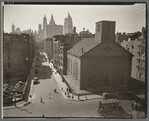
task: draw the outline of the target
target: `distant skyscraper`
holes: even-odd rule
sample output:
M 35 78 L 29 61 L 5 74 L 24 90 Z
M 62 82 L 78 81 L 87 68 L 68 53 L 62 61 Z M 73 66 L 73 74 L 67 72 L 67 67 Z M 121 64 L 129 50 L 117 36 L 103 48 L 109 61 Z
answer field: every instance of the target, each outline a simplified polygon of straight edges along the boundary
M 51 25 L 55 25 L 55 20 L 54 22 L 53 13 L 51 16 L 51 19 L 49 23 Z
M 68 17 L 65 18 L 64 25 L 64 34 L 69 33 L 73 33 L 73 24 L 72 19 L 69 13 L 68 12 Z
M 12 33 L 15 33 L 15 27 L 14 22 L 11 27 L 12 27 Z
M 49 22 L 49 24 L 47 24 L 47 19 L 45 15 L 44 14 L 43 23 L 43 29 L 41 24 L 38 25 L 38 40 L 37 41 L 41 42 L 47 38 L 51 38 L 55 35 L 62 35 L 63 33 L 63 27 L 64 26 L 55 24 L 54 18 L 52 13 L 51 18 Z
M 63 27 L 64 26 L 60 25 L 55 24 L 54 18 L 52 13 L 51 18 L 48 25 L 47 26 L 47 38 L 51 38 L 55 35 L 62 35 L 63 33 Z
M 44 14 L 43 23 L 43 31 L 44 39 L 47 38 L 47 19 L 45 15 Z

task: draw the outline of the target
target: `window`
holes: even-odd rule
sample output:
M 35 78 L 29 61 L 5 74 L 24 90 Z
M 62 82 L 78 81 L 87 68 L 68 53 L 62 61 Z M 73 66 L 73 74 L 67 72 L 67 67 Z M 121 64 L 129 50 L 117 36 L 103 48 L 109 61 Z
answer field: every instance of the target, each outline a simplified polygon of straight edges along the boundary
M 73 77 L 75 77 L 75 61 L 73 61 Z
M 8 67 L 10 67 L 10 63 L 8 63 Z
M 76 62 L 76 80 L 78 80 L 78 62 Z
M 71 76 L 72 74 L 72 58 L 71 60 Z
M 67 56 L 67 67 L 69 73 L 69 58 Z

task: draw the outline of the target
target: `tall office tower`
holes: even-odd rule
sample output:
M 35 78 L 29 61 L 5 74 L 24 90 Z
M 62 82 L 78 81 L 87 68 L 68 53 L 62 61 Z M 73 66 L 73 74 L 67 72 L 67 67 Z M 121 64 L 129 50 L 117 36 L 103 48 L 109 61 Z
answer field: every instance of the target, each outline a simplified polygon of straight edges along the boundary
M 47 38 L 47 19 L 45 15 L 44 14 L 43 23 L 43 31 L 44 39 Z
M 65 18 L 64 25 L 64 34 L 71 33 L 73 33 L 73 24 L 72 19 L 69 13 L 68 12 L 68 17 Z

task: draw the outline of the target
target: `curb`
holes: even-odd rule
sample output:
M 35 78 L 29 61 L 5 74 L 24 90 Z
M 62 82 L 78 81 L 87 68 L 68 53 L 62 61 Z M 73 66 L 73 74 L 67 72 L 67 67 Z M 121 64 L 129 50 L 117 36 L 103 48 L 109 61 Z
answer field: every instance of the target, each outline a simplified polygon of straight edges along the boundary
M 67 100 L 69 100 L 69 101 L 87 101 L 87 100 L 101 99 L 101 97 L 95 97 L 95 98 L 87 98 L 87 99 L 70 99 L 70 98 L 68 98 L 67 96 L 65 96 L 63 91 L 61 91 L 61 89 L 58 83 L 59 88 L 64 98 Z M 57 80 L 55 76 L 53 73 L 54 78 L 56 80 L 57 83 L 59 82 Z M 72 95 L 77 97 L 76 95 Z M 71 92 L 70 94 L 72 94 Z M 79 96 L 81 98 L 81 96 Z M 54 72 L 53 72 L 54 73 Z M 60 75 L 61 76 L 61 75 Z M 67 84 L 66 84 L 67 85 Z
M 19 107 L 23 107 L 28 105 L 32 103 L 30 102 L 25 102 L 25 103 L 18 105 L 16 103 L 17 107 L 13 106 L 11 106 L 3 107 L 3 110 L 15 108 Z

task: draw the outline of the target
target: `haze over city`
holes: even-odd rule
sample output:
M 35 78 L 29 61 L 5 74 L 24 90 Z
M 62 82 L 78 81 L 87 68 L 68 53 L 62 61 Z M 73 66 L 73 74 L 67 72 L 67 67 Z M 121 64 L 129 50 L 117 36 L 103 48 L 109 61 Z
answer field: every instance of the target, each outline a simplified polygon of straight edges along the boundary
M 64 25 L 64 20 L 67 16 L 69 11 L 72 18 L 73 24 L 73 26 L 76 26 L 76 31 L 79 32 L 83 30 L 83 28 L 88 29 L 89 29 L 90 32 L 95 33 L 95 23 L 99 21 L 105 20 L 116 21 L 116 31 L 114 32 L 123 32 L 130 33 L 138 31 L 141 31 L 141 28 L 146 26 L 146 5 L 144 4 L 136 4 L 132 5 L 4 5 L 4 31 L 7 32 L 11 32 L 11 25 L 14 23 L 16 27 L 20 28 L 21 32 L 23 30 L 31 29 L 30 28 L 35 31 L 36 30 L 38 30 L 38 24 L 43 23 L 43 18 L 45 14 L 47 18 L 47 22 L 49 23 L 52 13 L 56 24 L 60 25 Z
M 2 118 L 39 118 L 79 118 L 120 119 L 147 119 L 147 91 L 146 84 L 147 80 L 146 75 L 146 57 L 147 53 L 146 49 L 147 37 L 146 14 L 146 4 L 140 3 L 132 5 L 39 5 L 31 4 L 21 5 L 13 3 L 15 5 L 9 5 L 12 3 L 4 3 L 4 19 L 3 44 L 3 66 L 3 111 Z

